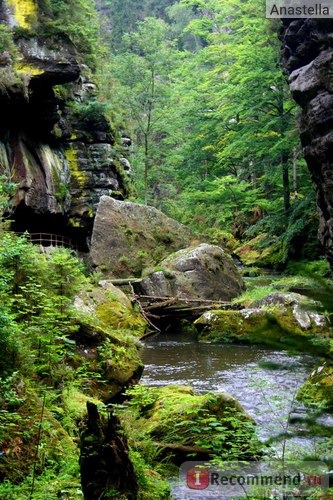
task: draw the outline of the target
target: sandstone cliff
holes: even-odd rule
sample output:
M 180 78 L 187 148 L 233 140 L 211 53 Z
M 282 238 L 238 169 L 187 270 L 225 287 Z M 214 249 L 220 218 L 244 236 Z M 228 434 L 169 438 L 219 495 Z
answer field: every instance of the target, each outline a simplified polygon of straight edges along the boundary
M 333 269 L 333 19 L 322 20 L 318 19 L 294 19 L 292 20 L 284 20 L 282 35 L 282 58 L 284 67 L 289 75 L 290 87 L 295 101 L 301 106 L 302 112 L 299 125 L 300 135 L 304 154 L 313 180 L 317 195 L 317 202 L 320 220 L 319 237 L 331 266 Z
M 8 0 L 0 2 L 0 175 L 17 184 L 17 190 L 13 200 L 13 210 L 11 217 L 15 220 L 14 229 L 18 231 L 57 233 L 73 238 L 81 249 L 86 249 L 91 230 L 97 204 L 101 195 L 109 195 L 122 199 L 126 193 L 126 174 L 119 154 L 114 150 L 114 132 L 105 116 L 103 106 L 96 98 L 96 90 L 91 71 L 71 38 L 59 26 L 60 21 L 52 11 L 43 9 L 43 2 L 32 0 L 20 1 Z

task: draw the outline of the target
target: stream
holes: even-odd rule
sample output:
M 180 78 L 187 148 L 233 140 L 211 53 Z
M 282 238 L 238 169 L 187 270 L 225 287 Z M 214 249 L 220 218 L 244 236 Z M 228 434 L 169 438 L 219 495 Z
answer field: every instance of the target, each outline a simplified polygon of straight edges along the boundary
M 269 456 L 280 459 L 284 444 L 286 456 L 290 457 L 311 454 L 317 447 L 319 438 L 308 436 L 304 419 L 308 416 L 306 409 L 295 399 L 296 391 L 310 372 L 315 362 L 313 358 L 304 354 L 300 354 L 293 356 L 283 351 L 273 350 L 262 346 L 198 343 L 189 334 L 159 334 L 146 340 L 143 345 L 142 356 L 145 367 L 141 383 L 153 386 L 162 386 L 175 384 L 192 386 L 195 391 L 202 393 L 210 391 L 227 392 L 237 398 L 246 410 L 257 421 L 257 432 L 262 441 L 276 437 L 284 431 L 288 431 L 288 439 L 274 442 L 269 450 Z M 187 498 L 177 488 L 173 490 L 173 498 L 178 499 Z M 295 423 L 288 424 L 290 415 Z

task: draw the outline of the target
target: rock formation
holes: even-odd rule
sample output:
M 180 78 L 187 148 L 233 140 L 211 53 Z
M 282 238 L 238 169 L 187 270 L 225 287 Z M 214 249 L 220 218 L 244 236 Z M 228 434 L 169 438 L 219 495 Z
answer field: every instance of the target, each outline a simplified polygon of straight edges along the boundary
M 114 151 L 114 133 L 104 114 L 104 108 L 96 99 L 96 88 L 90 71 L 71 41 L 63 31 L 58 32 L 45 25 L 45 13 L 34 0 L 29 0 L 22 4 L 15 1 L 0 2 L 0 16 L 2 31 L 0 50 L 0 175 L 17 184 L 17 190 L 14 197 L 11 217 L 15 220 L 14 229 L 18 231 L 57 233 L 76 239 L 79 247 L 86 250 L 98 201 L 101 195 L 106 194 L 122 198 L 126 195 L 125 183 L 127 163 L 121 162 L 121 155 Z
M 145 295 L 169 297 L 175 297 L 186 299 L 229 300 L 239 295 L 242 291 L 244 286 L 243 281 L 236 267 L 231 258 L 219 247 L 214 245 L 202 244 L 195 247 L 190 247 L 179 251 L 171 255 L 161 262 L 159 266 L 161 269 L 144 278 L 138 286 L 141 292 Z
M 195 321 L 195 325 L 199 332 L 199 340 L 211 342 L 235 342 L 259 344 L 265 344 L 279 348 L 284 347 L 291 349 L 326 355 L 329 350 L 329 326 L 328 319 L 322 314 L 318 312 L 319 303 L 305 296 L 295 293 L 271 293 L 265 297 L 252 303 L 250 307 L 239 310 L 216 310 L 205 312 L 199 319 Z
M 290 86 L 294 99 L 302 107 L 302 112 L 299 127 L 304 156 L 307 162 L 317 194 L 317 202 L 320 220 L 319 237 L 331 266 L 333 269 L 333 19 L 289 19 L 283 21 L 282 44 L 282 59 L 284 67 L 289 75 Z
M 190 229 L 165 215 L 154 207 L 146 206 L 135 203 L 119 201 L 107 196 L 103 196 L 100 201 L 95 220 L 93 231 L 90 256 L 92 264 L 108 275 L 115 277 L 127 277 L 132 275 L 141 276 L 141 272 L 145 267 L 155 265 L 163 258 L 172 252 L 188 246 L 195 236 Z

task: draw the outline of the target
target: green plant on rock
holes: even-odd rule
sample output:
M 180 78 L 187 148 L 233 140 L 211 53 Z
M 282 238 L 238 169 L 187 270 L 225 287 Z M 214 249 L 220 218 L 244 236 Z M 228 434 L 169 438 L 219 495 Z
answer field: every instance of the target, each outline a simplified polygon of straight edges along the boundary
M 2 65 L 1 63 L 7 63 L 12 62 L 13 59 L 17 57 L 18 51 L 13 38 L 13 33 L 7 24 L 1 23 L 0 26 L 0 66 Z
M 78 126 L 84 128 L 84 130 L 98 130 L 102 124 L 106 124 L 107 107 L 105 103 L 95 100 L 91 100 L 85 103 L 70 102 L 70 110 L 72 114 L 74 119 L 78 122 Z

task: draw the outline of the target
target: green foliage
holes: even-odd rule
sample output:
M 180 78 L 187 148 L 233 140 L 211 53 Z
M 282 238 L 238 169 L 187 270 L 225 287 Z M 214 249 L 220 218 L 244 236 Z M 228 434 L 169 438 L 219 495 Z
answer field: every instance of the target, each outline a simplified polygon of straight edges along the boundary
M 89 102 L 83 103 L 74 102 L 70 104 L 70 109 L 74 119 L 78 122 L 79 127 L 83 127 L 85 131 L 86 130 L 99 130 L 101 123 L 104 124 L 106 120 L 107 108 L 106 104 L 95 100 L 90 100 Z
M 39 0 L 40 10 L 41 11 L 39 20 L 42 26 L 42 31 L 46 34 L 61 36 L 67 38 L 69 37 L 82 57 L 85 63 L 89 65 L 92 70 L 96 69 L 98 56 L 101 57 L 103 52 L 103 46 L 99 34 L 99 27 L 97 14 L 93 4 L 88 0 L 72 0 L 69 2 L 65 0 Z
M 240 304 L 244 307 L 250 307 L 255 301 L 259 300 L 268 295 L 276 290 L 273 285 L 268 285 L 266 286 L 256 286 L 243 292 L 240 296 L 235 299 L 233 299 L 233 303 Z
M 120 411 L 120 417 L 124 419 L 126 428 L 136 428 L 141 434 L 135 438 L 140 441 L 139 448 L 144 444 L 145 453 L 150 454 L 148 443 L 153 439 L 159 442 L 162 448 L 164 443 L 172 443 L 198 447 L 209 450 L 217 456 L 233 460 L 258 456 L 261 452 L 261 446 L 255 434 L 254 423 L 245 413 L 235 400 L 227 395 L 208 393 L 204 395 L 196 395 L 189 387 L 175 386 L 160 388 L 137 386 L 128 390 L 127 393 L 131 398 L 129 402 L 130 409 L 124 412 Z M 154 462 L 158 458 L 152 454 L 151 458 Z
M 10 29 L 6 24 L 2 23 L 0 25 L 0 55 L 1 53 L 3 58 L 3 52 L 8 52 L 8 54 L 11 58 L 15 58 L 17 55 L 17 48 L 14 43 L 12 31 Z
M 120 6 L 111 5 L 111 17 L 123 30 L 125 17 L 131 28 L 114 51 L 116 55 L 111 59 L 107 82 L 112 81 L 112 96 L 104 92 L 121 124 L 125 122 L 132 138 L 131 159 L 139 201 L 145 201 L 165 211 L 170 215 L 200 231 L 204 228 L 227 231 L 234 237 L 243 241 L 264 233 L 266 237 L 261 240 L 262 250 L 274 244 L 274 252 L 264 252 L 263 265 L 281 268 L 290 260 L 319 255 L 316 232 L 318 223 L 311 183 L 304 160 L 300 159 L 300 147 L 296 130 L 297 110 L 290 96 L 285 78 L 279 64 L 279 41 L 270 21 L 264 19 L 263 5 L 253 0 L 244 3 L 238 0 L 196 2 L 185 0 L 167 7 L 163 20 L 146 17 L 146 2 L 142 1 L 136 7 L 129 1 Z M 187 51 L 183 42 L 189 34 L 193 37 Z M 135 24 L 140 6 L 143 20 Z

